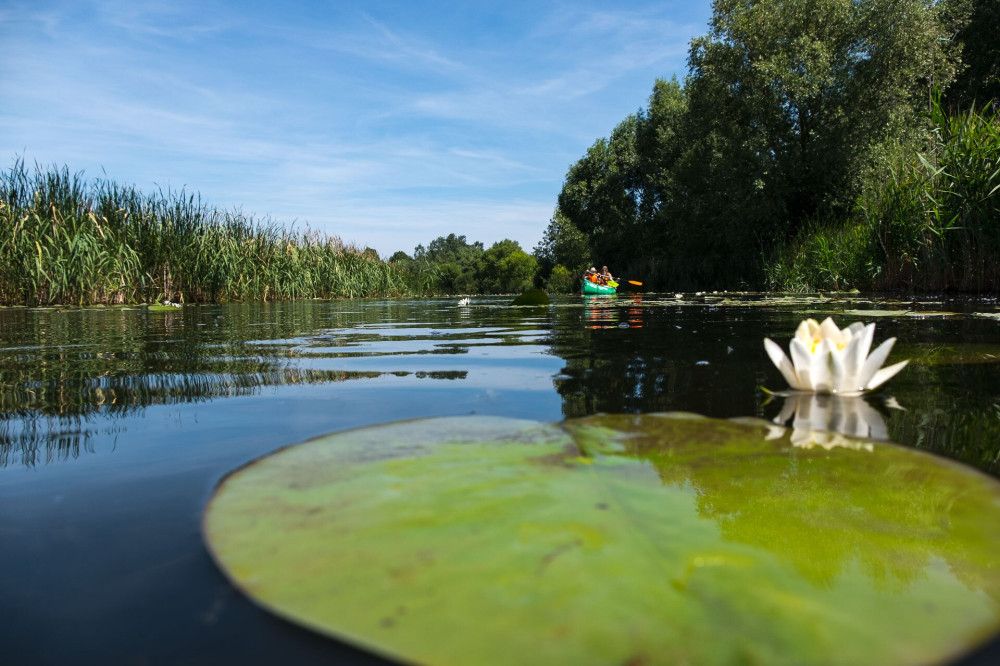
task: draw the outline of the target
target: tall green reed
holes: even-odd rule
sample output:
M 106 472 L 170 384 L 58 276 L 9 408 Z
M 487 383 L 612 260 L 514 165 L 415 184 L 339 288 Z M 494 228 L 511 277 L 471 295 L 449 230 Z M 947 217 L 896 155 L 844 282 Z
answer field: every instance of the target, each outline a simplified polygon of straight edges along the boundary
M 171 190 L 146 193 L 110 180 L 85 181 L 80 173 L 71 174 L 67 167 L 29 170 L 20 157 L 7 172 L 0 172 L 0 304 L 76 304 L 149 302 L 164 299 L 190 302 L 405 295 L 415 291 L 402 272 L 374 255 L 343 244 L 338 237 L 308 230 L 299 233 L 236 211 L 221 211 L 202 202 L 199 196 Z
M 859 205 L 863 218 L 873 231 L 886 268 L 878 286 L 906 285 L 927 290 L 995 291 L 1000 288 L 1000 118 L 997 114 L 972 111 L 948 116 L 936 102 L 932 109 L 933 130 L 925 150 L 897 161 L 882 187 L 869 190 Z
M 765 260 L 765 277 L 771 289 L 834 289 L 852 287 L 871 290 L 900 289 L 929 291 L 950 290 L 977 292 L 1000 290 L 1000 116 L 995 112 L 968 112 L 949 116 L 936 101 L 930 113 L 932 128 L 921 151 L 900 146 L 887 166 L 872 176 L 848 219 L 817 221 L 805 227 L 793 240 Z

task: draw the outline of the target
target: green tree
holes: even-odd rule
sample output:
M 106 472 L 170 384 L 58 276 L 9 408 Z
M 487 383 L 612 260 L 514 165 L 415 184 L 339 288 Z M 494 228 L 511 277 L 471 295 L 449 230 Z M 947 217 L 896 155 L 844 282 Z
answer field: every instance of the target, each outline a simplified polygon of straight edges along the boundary
M 401 250 L 396 252 L 389 258 L 388 262 L 398 264 L 404 264 L 414 261 L 408 254 Z
M 479 291 L 476 275 L 480 259 L 484 251 L 482 242 L 468 243 L 465 236 L 452 233 L 447 236 L 441 236 L 431 241 L 426 249 L 421 244 L 414 249 L 414 261 L 425 262 L 431 266 L 436 277 L 437 290 L 447 293 L 475 293 Z
M 572 273 L 581 274 L 592 263 L 588 239 L 561 210 L 556 209 L 542 238 L 533 253 L 538 263 L 538 282 L 544 283 L 556 267 L 560 266 Z
M 678 195 L 675 178 L 676 161 L 683 151 L 686 141 L 683 131 L 688 105 L 686 92 L 675 77 L 670 80 L 658 79 L 655 83 L 646 108 L 637 114 L 637 124 L 636 147 L 641 189 L 639 200 L 639 214 L 645 224 L 650 224 L 663 209 L 668 209 L 676 200 Z
M 570 293 L 577 292 L 580 288 L 581 272 L 575 271 L 571 271 L 564 266 L 560 265 L 556 265 L 544 282 L 544 289 L 550 293 Z
M 709 35 L 692 41 L 687 89 L 689 108 L 686 136 L 688 147 L 676 170 L 680 191 L 685 193 L 680 247 L 683 257 L 700 257 L 700 265 L 690 266 L 697 278 L 706 279 L 724 266 L 746 281 L 759 276 L 759 257 L 775 245 L 787 242 L 805 223 L 819 215 L 837 217 L 848 213 L 868 172 L 888 145 L 924 128 L 928 86 L 945 84 L 953 75 L 955 58 L 937 6 L 932 0 L 863 1 L 859 0 L 785 0 L 779 3 L 750 0 L 716 0 Z
M 963 66 L 953 85 L 948 89 L 945 102 L 947 106 L 966 110 L 974 105 L 981 108 L 991 105 L 1000 106 L 1000 18 L 1000 3 L 996 0 L 951 0 L 955 6 L 953 20 L 959 24 L 955 40 L 961 47 L 961 58 Z
M 518 293 L 530 287 L 538 266 L 536 259 L 524 251 L 516 241 L 505 239 L 496 243 L 482 253 L 479 263 L 478 280 L 482 293 Z
M 592 256 L 608 263 L 620 264 L 628 255 L 639 222 L 638 217 L 640 185 L 636 145 L 637 117 L 631 114 L 615 128 L 609 139 L 599 139 L 588 150 L 586 155 L 570 168 L 558 199 L 558 210 L 572 225 L 587 236 Z

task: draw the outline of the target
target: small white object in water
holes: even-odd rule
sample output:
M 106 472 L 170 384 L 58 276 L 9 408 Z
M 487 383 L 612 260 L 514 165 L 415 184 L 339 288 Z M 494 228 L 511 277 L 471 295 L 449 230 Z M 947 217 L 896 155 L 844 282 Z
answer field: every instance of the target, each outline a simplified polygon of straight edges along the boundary
M 458 305 L 460 307 L 464 307 L 469 306 L 470 302 L 470 297 L 466 297 L 459 300 Z

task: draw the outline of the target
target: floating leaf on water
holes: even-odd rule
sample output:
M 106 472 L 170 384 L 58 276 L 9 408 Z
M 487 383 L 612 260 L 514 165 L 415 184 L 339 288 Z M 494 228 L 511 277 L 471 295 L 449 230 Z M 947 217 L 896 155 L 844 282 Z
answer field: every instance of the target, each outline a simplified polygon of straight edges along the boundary
M 977 312 L 972 314 L 974 315 L 972 316 L 986 318 L 996 320 L 1000 320 L 1000 312 Z
M 167 305 L 154 304 L 147 306 L 148 311 L 153 312 L 177 312 L 180 308 L 177 306 Z
M 844 310 L 844 314 L 860 318 L 875 317 L 899 317 L 922 318 L 940 318 L 961 316 L 961 313 L 945 311 L 933 311 L 893 310 L 880 309 L 864 310 L 852 309 L 850 310 Z
M 956 312 L 940 311 L 908 311 L 905 316 L 916 318 L 940 318 L 961 316 L 961 314 Z
M 677 415 L 602 415 L 555 424 L 482 417 L 427 419 L 337 433 L 278 451 L 234 472 L 220 483 L 205 513 L 203 528 L 212 555 L 234 584 L 264 607 L 293 622 L 401 661 L 431 664 L 618 663 L 864 663 L 897 664 L 935 663 L 959 656 L 1000 630 L 1000 530 L 1000 484 L 992 478 L 920 452 L 874 441 L 867 450 L 793 447 L 788 429 Z
M 546 292 L 541 289 L 528 289 L 512 301 L 511 305 L 516 306 L 531 305 L 529 306 L 550 305 L 550 300 Z
M 863 310 L 852 309 L 848 310 L 844 310 L 843 314 L 848 316 L 857 317 L 861 319 L 877 317 L 900 317 L 905 316 L 909 313 L 907 310 L 893 310 L 879 309 Z

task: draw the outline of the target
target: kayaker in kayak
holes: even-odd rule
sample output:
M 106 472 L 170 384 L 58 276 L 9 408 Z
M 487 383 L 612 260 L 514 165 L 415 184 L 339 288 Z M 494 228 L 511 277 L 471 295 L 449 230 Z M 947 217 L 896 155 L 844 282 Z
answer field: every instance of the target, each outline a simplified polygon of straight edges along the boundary
M 581 289 L 584 296 L 608 296 L 616 294 L 617 284 L 613 282 L 609 284 L 604 281 L 602 274 L 597 272 L 595 268 L 592 267 L 584 273 Z M 609 278 L 610 276 L 605 266 L 604 272 Z
M 613 281 L 613 276 L 609 273 L 607 265 L 602 266 L 602 270 L 599 276 L 600 284 L 608 284 Z

